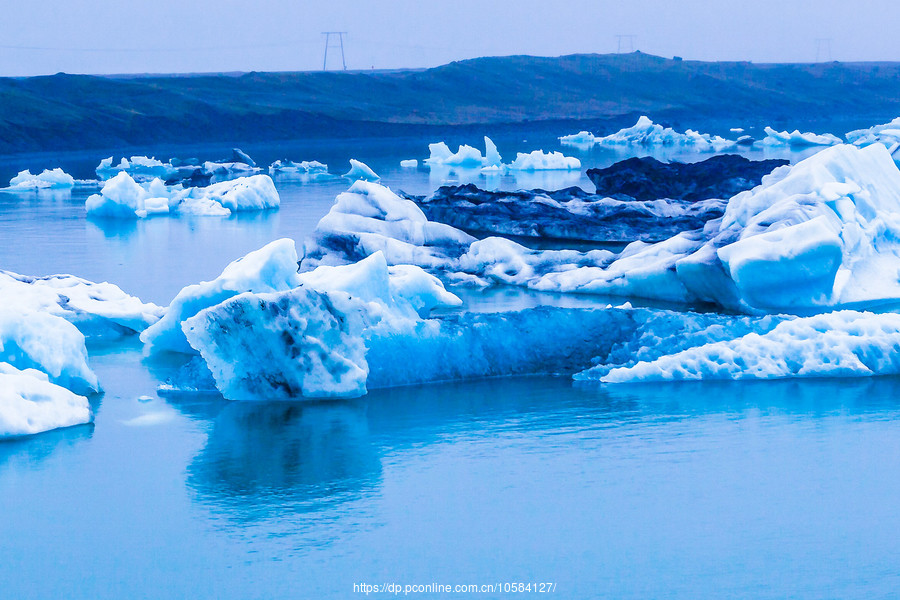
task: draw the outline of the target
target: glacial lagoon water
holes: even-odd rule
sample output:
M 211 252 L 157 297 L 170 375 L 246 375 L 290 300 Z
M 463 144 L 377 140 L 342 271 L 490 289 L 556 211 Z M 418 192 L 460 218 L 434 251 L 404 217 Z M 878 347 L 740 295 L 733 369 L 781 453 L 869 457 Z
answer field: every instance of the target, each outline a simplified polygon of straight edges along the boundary
M 361 399 L 324 402 L 234 403 L 209 395 L 159 395 L 156 388 L 167 377 L 165 366 L 144 361 L 138 342 L 91 345 L 91 362 L 106 392 L 93 402 L 95 424 L 0 443 L 0 598 L 354 598 L 354 583 L 385 584 L 555 582 L 557 598 L 890 598 L 900 589 L 900 379 L 603 386 L 546 377 L 485 380 L 376 391 Z M 37 275 L 63 272 L 114 283 L 145 300 L 166 304 L 182 286 L 216 276 L 228 262 L 280 236 L 303 240 L 348 182 L 278 183 L 283 202 L 280 211 L 239 218 L 159 218 L 121 225 L 86 220 L 81 191 L 71 195 L 0 195 L 0 268 Z M 351 156 L 368 162 L 392 188 L 424 194 L 452 176 L 398 168 L 400 158 L 424 158 L 428 140 L 347 141 L 339 143 L 245 148 L 263 164 L 282 157 L 326 162 L 339 173 Z M 79 177 L 89 177 L 102 153 L 0 160 L 0 181 L 22 169 L 61 166 Z M 485 296 L 467 292 L 466 302 L 487 309 L 561 300 L 501 290 Z M 580 173 L 530 180 L 475 181 L 490 188 L 590 186 Z M 545 140 L 498 139 L 501 152 L 556 146 Z M 593 167 L 616 159 L 601 152 L 563 149 Z

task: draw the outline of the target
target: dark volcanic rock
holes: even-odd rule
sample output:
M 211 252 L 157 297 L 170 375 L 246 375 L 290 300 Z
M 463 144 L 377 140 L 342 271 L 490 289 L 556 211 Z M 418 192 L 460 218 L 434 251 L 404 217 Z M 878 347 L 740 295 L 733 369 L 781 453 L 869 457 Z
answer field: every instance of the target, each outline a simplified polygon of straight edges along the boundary
M 651 200 L 666 198 L 693 201 L 714 198 L 726 199 L 740 192 L 758 185 L 762 177 L 778 167 L 789 163 L 785 160 L 752 161 L 739 155 L 718 155 L 697 163 L 663 163 L 653 158 L 630 158 L 603 169 L 589 169 L 586 174 L 596 187 L 598 194 L 617 197 L 628 196 L 637 200 Z
M 417 203 L 430 220 L 444 223 L 474 234 L 482 233 L 542 239 L 569 240 L 601 243 L 606 242 L 661 241 L 679 232 L 701 228 L 707 221 L 723 215 L 725 200 L 712 200 L 695 202 L 680 200 L 657 200 L 646 202 L 614 199 L 601 195 L 588 193 L 576 187 L 555 191 L 489 192 L 470 184 L 461 186 L 444 186 L 428 197 L 404 195 Z

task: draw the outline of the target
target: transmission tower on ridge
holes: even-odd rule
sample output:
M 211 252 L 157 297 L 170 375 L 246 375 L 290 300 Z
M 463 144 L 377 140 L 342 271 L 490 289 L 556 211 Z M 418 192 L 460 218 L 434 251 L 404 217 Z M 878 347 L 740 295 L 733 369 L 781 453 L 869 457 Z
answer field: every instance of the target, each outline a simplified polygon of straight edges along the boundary
M 327 69 L 327 56 L 329 47 L 336 48 L 340 48 L 342 64 L 343 70 L 347 70 L 344 52 L 343 37 L 348 32 L 342 31 L 332 31 L 328 32 L 321 32 L 325 37 L 325 47 L 323 65 L 323 71 Z M 337 44 L 329 42 L 332 36 L 336 36 L 338 40 Z
M 630 53 L 634 51 L 634 41 L 637 35 L 630 34 L 624 35 L 616 35 L 617 41 L 617 54 L 623 53 L 623 49 L 628 48 L 624 51 L 627 53 Z

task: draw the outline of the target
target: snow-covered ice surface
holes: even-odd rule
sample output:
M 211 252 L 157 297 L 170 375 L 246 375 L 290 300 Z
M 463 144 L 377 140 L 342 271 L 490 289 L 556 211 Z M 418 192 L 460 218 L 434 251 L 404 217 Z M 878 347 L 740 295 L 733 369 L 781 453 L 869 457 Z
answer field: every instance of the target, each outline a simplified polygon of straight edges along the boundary
M 85 203 L 88 215 L 99 218 L 118 219 L 135 219 L 176 213 L 203 216 L 229 216 L 235 212 L 258 211 L 276 208 L 280 205 L 280 198 L 273 181 L 268 175 L 254 175 L 220 182 L 204 187 L 167 186 L 159 177 L 142 184 L 135 181 L 128 172 L 122 171 L 104 183 L 100 193 L 89 196 Z
M 24 311 L 37 311 L 61 317 L 75 325 L 85 336 L 96 338 L 108 338 L 137 333 L 154 323 L 162 316 L 163 309 L 155 304 L 142 302 L 139 298 L 126 293 L 117 286 L 108 282 L 96 283 L 70 275 L 56 275 L 40 277 L 25 276 L 7 271 L 0 271 L 0 307 Z
M 742 336 L 708 343 L 679 351 L 677 345 L 664 355 L 628 366 L 614 368 L 600 377 L 601 381 L 615 383 L 651 381 L 713 379 L 765 379 L 799 377 L 851 377 L 900 374 L 900 314 L 892 313 L 879 314 L 853 311 L 837 311 L 808 317 L 787 320 L 768 331 L 752 332 Z
M 635 125 L 604 137 L 596 137 L 586 131 L 560 138 L 561 142 L 576 145 L 584 145 L 666 147 L 675 146 L 689 148 L 698 152 L 719 152 L 736 147 L 736 142 L 717 136 L 699 133 L 690 129 L 683 133 L 678 132 L 673 129 L 654 123 L 648 116 L 641 116 Z
M 768 126 L 764 130 L 767 136 L 761 141 L 762 145 L 770 147 L 777 146 L 797 147 L 812 146 L 829 146 L 843 143 L 842 140 L 833 134 L 818 134 L 807 132 L 802 134 L 798 129 L 791 132 L 785 131 L 780 132 Z

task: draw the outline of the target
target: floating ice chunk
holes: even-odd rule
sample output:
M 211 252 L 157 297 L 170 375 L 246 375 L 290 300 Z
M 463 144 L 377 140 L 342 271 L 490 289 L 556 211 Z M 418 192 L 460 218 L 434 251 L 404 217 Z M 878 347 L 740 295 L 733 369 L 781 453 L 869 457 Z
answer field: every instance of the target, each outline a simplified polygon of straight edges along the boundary
M 99 388 L 97 377 L 88 366 L 84 335 L 72 324 L 61 317 L 46 313 L 13 309 L 2 307 L 0 311 L 0 358 L 19 369 L 34 369 L 45 373 L 51 382 L 81 394 L 97 392 Z
M 520 171 L 568 170 L 580 170 L 581 166 L 580 160 L 576 158 L 564 156 L 561 152 L 555 151 L 549 153 L 545 153 L 541 150 L 536 150 L 530 153 L 518 153 L 516 158 L 509 166 L 509 170 Z
M 87 337 L 109 337 L 140 332 L 162 316 L 164 310 L 155 304 L 142 302 L 136 297 L 127 294 L 118 287 L 109 283 L 95 283 L 70 275 L 54 275 L 46 277 L 30 277 L 0 270 L 0 306 L 21 311 L 37 311 L 62 317 L 76 326 Z
M 646 116 L 641 116 L 635 125 L 621 130 L 608 136 L 595 138 L 594 144 L 617 146 L 617 145 L 635 145 L 648 147 L 659 146 L 675 146 L 690 147 L 699 152 L 719 152 L 734 146 L 734 141 L 707 134 L 702 134 L 689 129 L 684 133 L 680 133 L 671 128 L 666 128 L 655 123 Z
M 561 144 L 573 146 L 584 146 L 589 147 L 594 145 L 597 139 L 593 133 L 586 131 L 580 131 L 579 133 L 562 136 L 558 138 Z
M 848 132 L 845 136 L 848 142 L 860 147 L 870 145 L 874 143 L 879 143 L 887 147 L 889 151 L 894 157 L 895 161 L 900 160 L 900 129 L 900 116 L 890 122 L 865 129 Z
M 262 170 L 257 167 L 249 165 L 243 162 L 223 162 L 205 161 L 202 166 L 202 171 L 207 175 L 225 176 L 244 175 L 252 173 L 257 173 Z
M 202 311 L 186 320 L 183 325 L 184 334 L 205 360 L 222 394 L 231 400 L 265 399 L 287 399 L 299 397 L 359 396 L 364 393 L 367 371 L 361 334 L 362 322 L 337 308 L 329 295 L 304 287 L 283 292 L 258 294 L 244 293 Z
M 4 362 L 0 362 L 0 438 L 20 436 L 35 434 L 59 428 L 89 423 L 93 418 L 87 398 L 48 381 L 46 375 L 33 369 L 20 370 Z
M 502 158 L 495 143 L 488 137 L 484 135 L 484 141 L 486 149 L 484 163 L 485 167 L 500 167 L 502 164 Z
M 733 133 L 744 133 L 744 128 L 737 127 L 735 128 L 730 128 L 730 130 L 729 131 Z
M 195 187 L 185 189 L 180 185 L 168 187 L 158 178 L 144 184 L 139 184 L 126 172 L 122 172 L 104 183 L 100 193 L 89 196 L 85 204 L 89 215 L 102 218 L 118 218 L 133 219 L 172 213 L 214 216 L 228 216 L 234 212 L 262 210 L 279 207 L 280 198 L 272 180 L 268 175 L 257 175 L 225 181 L 201 188 Z
M 142 218 L 155 214 L 165 214 L 169 212 L 168 198 L 151 197 L 149 191 L 136 182 L 124 169 L 106 182 L 100 193 L 89 196 L 85 204 L 88 215 L 103 218 L 132 219 Z
M 798 129 L 791 132 L 784 131 L 780 132 L 768 126 L 764 129 L 766 136 L 762 141 L 763 146 L 788 146 L 793 147 L 816 146 L 830 146 L 842 143 L 839 137 L 829 134 L 801 133 Z
M 437 268 L 446 264 L 448 258 L 462 254 L 474 238 L 450 226 L 428 221 L 421 209 L 413 201 L 401 198 L 382 185 L 358 180 L 344 193 L 338 195 L 329 213 L 320 220 L 313 238 L 306 243 L 301 268 L 308 270 L 320 264 L 343 264 L 356 261 L 379 251 L 383 253 L 389 264 L 413 264 L 429 268 Z
M 428 165 L 434 167 L 453 167 L 463 169 L 475 169 L 493 166 L 501 167 L 502 159 L 493 141 L 488 137 L 484 135 L 485 151 L 485 156 L 478 149 L 468 145 L 460 145 L 456 153 L 452 153 L 446 143 L 442 142 L 429 144 L 430 157 L 423 162 Z
M 361 180 L 373 182 L 380 180 L 380 177 L 366 164 L 354 159 L 350 159 L 351 169 L 342 176 L 352 180 Z
M 175 297 L 167 308 L 162 319 L 146 329 L 141 335 L 147 353 L 166 351 L 193 353 L 181 329 L 181 323 L 201 310 L 241 293 L 250 291 L 260 293 L 280 291 L 292 288 L 299 284 L 297 269 L 298 260 L 294 242 L 289 239 L 279 239 L 230 263 L 215 280 L 185 287 Z
M 274 177 L 281 179 L 286 179 L 307 182 L 313 182 L 330 180 L 338 177 L 328 172 L 328 166 L 318 161 L 306 161 L 296 162 L 285 160 L 277 160 L 269 166 L 269 173 Z
M 600 380 L 608 382 L 623 382 L 698 379 L 765 379 L 791 377 L 838 377 L 900 374 L 900 315 L 893 313 L 879 314 L 851 311 L 839 311 L 830 313 L 784 321 L 766 333 L 749 333 L 743 336 L 699 346 L 628 367 L 613 369 Z
M 54 189 L 72 189 L 75 185 L 75 179 L 58 167 L 51 170 L 46 169 L 37 175 L 32 175 L 28 169 L 20 172 L 10 180 L 9 188 L 4 191 L 32 191 Z
M 438 279 L 413 266 L 389 268 L 382 254 L 377 253 L 355 264 L 334 267 L 323 266 L 301 276 L 301 286 L 285 292 L 262 294 L 244 293 L 204 310 L 184 322 L 182 326 L 187 339 L 206 361 L 219 389 L 227 398 L 236 399 L 343 396 L 358 396 L 364 393 L 368 368 L 365 357 L 364 332 L 406 330 L 436 306 L 458 305 L 461 301 L 443 288 Z
M 132 156 L 130 160 L 123 157 L 118 165 L 113 166 L 113 158 L 109 157 L 102 160 L 96 169 L 97 176 L 103 181 L 114 177 L 121 173 L 127 173 L 133 178 L 139 180 L 147 180 L 155 178 L 166 180 L 175 176 L 179 170 L 170 163 L 164 163 L 154 158 L 143 156 Z
M 231 212 L 256 211 L 277 208 L 280 204 L 280 197 L 270 176 L 266 175 L 255 175 L 231 180 L 225 181 L 202 188 L 190 188 L 185 192 L 175 193 L 171 202 L 177 208 L 180 202 L 190 205 L 192 200 L 207 200 L 212 201 Z
M 418 160 L 414 159 L 408 159 L 406 160 L 400 160 L 400 168 L 418 168 Z

